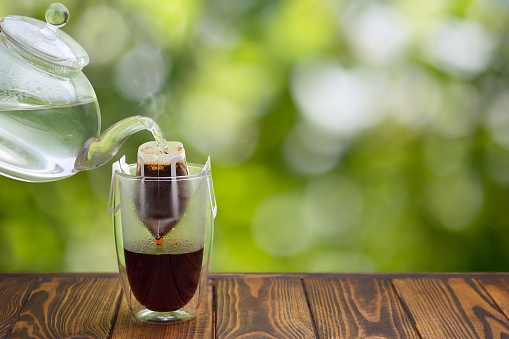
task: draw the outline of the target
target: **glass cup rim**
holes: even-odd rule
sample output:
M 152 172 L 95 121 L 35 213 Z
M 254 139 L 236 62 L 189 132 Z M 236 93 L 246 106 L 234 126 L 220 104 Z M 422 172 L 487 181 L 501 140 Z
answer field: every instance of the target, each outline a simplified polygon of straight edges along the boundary
M 194 180 L 202 178 L 206 178 L 210 173 L 210 168 L 205 171 L 201 170 L 199 173 L 191 174 L 183 176 L 171 177 L 154 177 L 140 176 L 128 174 L 124 173 L 117 169 L 114 174 L 124 179 L 138 181 L 177 181 Z M 203 169 L 205 165 L 196 164 L 192 163 L 187 163 L 187 167 L 193 167 Z M 129 169 L 136 168 L 137 164 L 128 164 Z

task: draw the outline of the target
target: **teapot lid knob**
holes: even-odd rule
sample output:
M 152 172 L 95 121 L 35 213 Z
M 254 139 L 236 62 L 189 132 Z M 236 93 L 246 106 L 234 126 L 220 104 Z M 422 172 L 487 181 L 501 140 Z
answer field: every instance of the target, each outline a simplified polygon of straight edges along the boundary
M 54 30 L 58 28 L 63 27 L 69 20 L 70 15 L 68 10 L 63 4 L 59 3 L 54 3 L 49 5 L 45 13 L 45 18 L 48 26 Z

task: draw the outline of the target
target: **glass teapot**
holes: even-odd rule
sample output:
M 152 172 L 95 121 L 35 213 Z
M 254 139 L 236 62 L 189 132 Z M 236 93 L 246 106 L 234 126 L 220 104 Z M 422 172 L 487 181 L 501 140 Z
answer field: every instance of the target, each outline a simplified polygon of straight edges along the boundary
M 127 137 L 140 130 L 150 130 L 160 146 L 166 144 L 162 132 L 154 121 L 149 118 L 138 116 L 129 117 L 116 123 L 100 135 L 100 113 L 95 91 L 81 69 L 88 64 L 89 59 L 85 50 L 71 37 L 59 29 L 69 21 L 69 12 L 62 4 L 51 4 L 46 11 L 46 23 L 32 18 L 17 16 L 6 16 L 0 19 L 0 174 L 15 179 L 32 182 L 52 181 L 71 176 L 78 171 L 95 168 L 105 163 L 113 157 Z

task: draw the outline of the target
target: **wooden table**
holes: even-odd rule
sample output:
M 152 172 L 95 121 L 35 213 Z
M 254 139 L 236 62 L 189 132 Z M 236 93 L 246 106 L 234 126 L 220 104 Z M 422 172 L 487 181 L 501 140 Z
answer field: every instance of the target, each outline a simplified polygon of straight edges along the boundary
M 209 291 L 207 300 L 196 318 L 184 323 L 162 325 L 141 323 L 132 318 L 125 303 L 117 274 L 79 274 L 65 273 L 18 274 L 0 273 L 0 338 L 247 338 L 476 338 L 509 338 L 509 273 L 425 274 L 211 274 L 208 285 Z

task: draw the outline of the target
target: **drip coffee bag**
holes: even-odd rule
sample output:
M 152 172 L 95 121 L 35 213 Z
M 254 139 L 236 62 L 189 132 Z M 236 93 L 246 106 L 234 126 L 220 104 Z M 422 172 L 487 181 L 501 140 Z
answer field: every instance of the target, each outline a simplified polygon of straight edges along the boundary
M 138 158 L 136 175 L 143 177 L 139 182 L 138 193 L 136 201 L 136 210 L 140 219 L 155 238 L 159 245 L 162 237 L 172 230 L 180 220 L 185 210 L 189 196 L 189 190 L 185 180 L 178 180 L 177 177 L 189 175 L 185 155 L 185 151 L 182 143 L 173 141 L 174 142 L 167 142 L 167 150 L 162 150 L 156 142 L 148 142 L 140 146 L 138 150 Z

